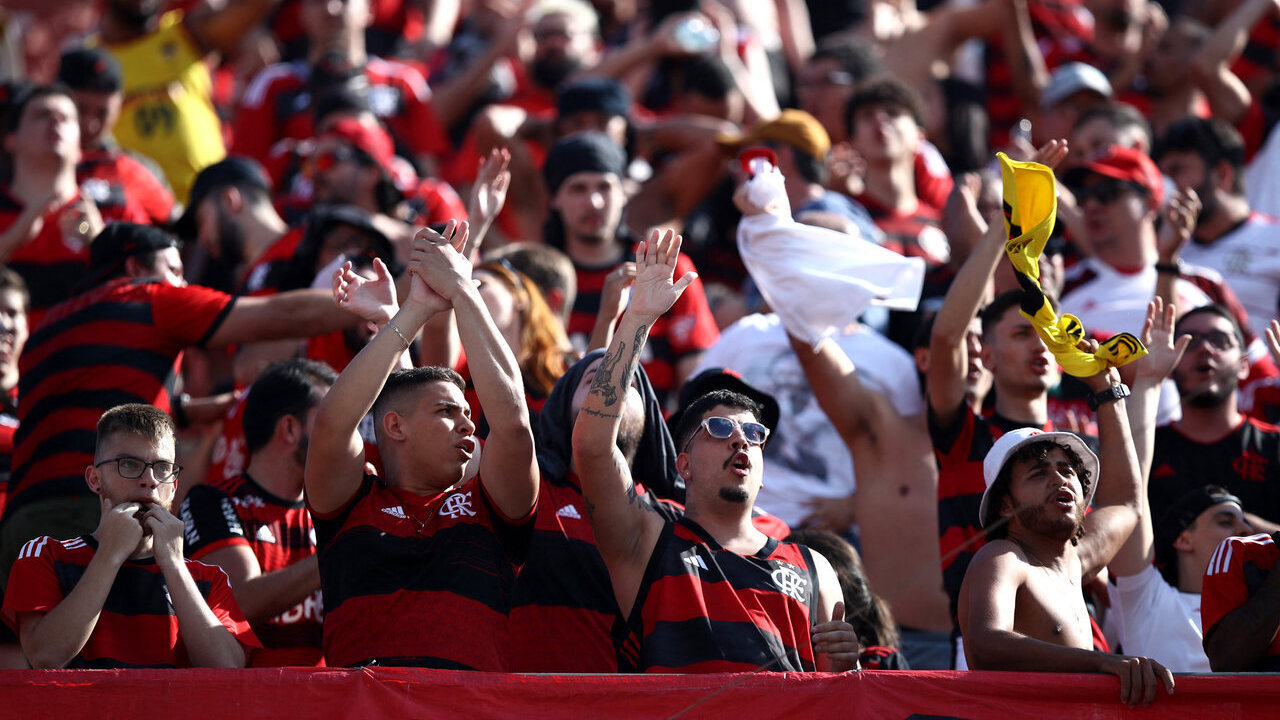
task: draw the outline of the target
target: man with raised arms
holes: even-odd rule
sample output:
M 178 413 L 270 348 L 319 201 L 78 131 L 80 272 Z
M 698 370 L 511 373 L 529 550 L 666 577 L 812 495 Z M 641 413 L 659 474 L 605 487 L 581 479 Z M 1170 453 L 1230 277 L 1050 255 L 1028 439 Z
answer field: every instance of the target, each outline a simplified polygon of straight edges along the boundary
M 774 541 L 752 526 L 751 511 L 763 474 L 762 447 L 768 435 L 754 402 L 738 393 L 716 391 L 691 404 L 675 433 L 678 472 L 686 479 L 685 514 L 667 519 L 638 498 L 632 473 L 615 444 L 627 391 L 652 324 L 666 312 L 697 275 L 691 272 L 672 282 L 681 243 L 678 235 L 654 232 L 637 249 L 637 271 L 629 305 L 598 368 L 574 428 L 573 448 L 597 545 L 609 571 L 615 597 L 635 647 L 627 648 L 639 669 L 649 672 L 710 672 L 835 670 L 857 669 L 859 643 L 851 625 L 831 618 L 843 616 L 838 579 L 826 559 L 802 546 Z

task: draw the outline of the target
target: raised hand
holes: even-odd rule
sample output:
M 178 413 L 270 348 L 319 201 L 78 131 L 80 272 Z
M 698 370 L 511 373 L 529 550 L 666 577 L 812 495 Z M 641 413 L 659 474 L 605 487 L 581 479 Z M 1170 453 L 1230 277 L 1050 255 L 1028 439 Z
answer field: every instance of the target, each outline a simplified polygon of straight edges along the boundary
M 373 262 L 374 278 L 369 278 L 355 271 L 349 261 L 334 271 L 332 279 L 332 290 L 335 303 L 340 307 L 380 327 L 393 317 L 398 310 L 395 284 L 388 269 L 381 259 L 375 258 Z
M 632 289 L 631 299 L 627 312 L 632 313 L 649 325 L 668 310 L 697 277 L 697 272 L 688 272 L 678 280 L 672 281 L 681 245 L 681 237 L 671 230 L 661 231 L 655 229 L 650 232 L 648 240 L 641 242 L 636 251 L 636 276 Z
M 422 228 L 415 235 L 408 265 L 412 278 L 409 296 L 404 303 L 426 311 L 431 314 L 452 306 L 452 299 L 457 291 L 465 287 L 473 287 L 471 279 L 471 265 L 462 254 L 469 235 L 469 224 L 450 220 L 442 234 L 428 228 Z
M 1058 166 L 1069 154 L 1068 140 L 1064 139 L 1053 139 L 1044 144 L 1033 153 L 1029 160 L 1046 166 L 1055 171 Z
M 627 291 L 635 281 L 637 270 L 637 264 L 629 261 L 620 264 L 606 276 L 601 296 L 598 318 L 606 318 L 611 322 L 620 317 L 627 304 Z
M 1179 257 L 1181 250 L 1192 236 L 1201 207 L 1201 203 L 1194 190 L 1187 188 L 1171 196 L 1168 203 L 1161 212 L 1163 221 L 1157 236 L 1158 257 L 1163 262 L 1173 262 Z
M 471 206 L 469 210 L 476 226 L 480 227 L 492 221 L 501 211 L 504 205 L 511 177 L 508 167 L 511 153 L 505 148 L 494 147 L 481 165 L 472 192 Z
M 1136 377 L 1159 383 L 1170 374 L 1179 361 L 1190 341 L 1190 336 L 1185 336 L 1174 339 L 1174 328 L 1178 310 L 1174 304 L 1165 305 L 1162 298 L 1157 296 L 1150 302 L 1141 335 L 1141 340 L 1148 350 L 1148 354 L 1136 362 Z

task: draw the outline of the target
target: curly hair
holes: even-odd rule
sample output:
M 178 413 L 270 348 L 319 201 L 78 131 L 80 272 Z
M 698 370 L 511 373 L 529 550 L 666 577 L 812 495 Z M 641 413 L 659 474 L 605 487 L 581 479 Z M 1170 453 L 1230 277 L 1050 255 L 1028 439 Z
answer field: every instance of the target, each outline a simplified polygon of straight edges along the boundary
M 1069 446 L 1050 440 L 1040 440 L 1021 447 L 1006 460 L 990 489 L 987 504 L 985 516 L 981 519 L 988 541 L 1007 538 L 1008 534 L 1008 522 L 1002 522 L 1000 511 L 1005 496 L 1011 497 L 1012 469 L 1015 463 L 1044 460 L 1053 449 L 1061 449 L 1066 455 L 1080 483 L 1083 496 L 1088 497 L 1091 484 L 1093 480 L 1081 457 Z M 1074 546 L 1084 534 L 1083 524 L 1071 539 Z

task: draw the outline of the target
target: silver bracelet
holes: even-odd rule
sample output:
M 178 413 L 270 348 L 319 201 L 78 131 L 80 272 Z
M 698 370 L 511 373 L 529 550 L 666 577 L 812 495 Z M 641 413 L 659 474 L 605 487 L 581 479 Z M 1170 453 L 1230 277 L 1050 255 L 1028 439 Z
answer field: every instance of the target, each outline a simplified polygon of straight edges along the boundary
M 400 338 L 404 345 L 403 350 L 407 351 L 411 344 L 410 340 L 405 335 L 390 319 L 386 324 L 386 327 L 390 328 Z

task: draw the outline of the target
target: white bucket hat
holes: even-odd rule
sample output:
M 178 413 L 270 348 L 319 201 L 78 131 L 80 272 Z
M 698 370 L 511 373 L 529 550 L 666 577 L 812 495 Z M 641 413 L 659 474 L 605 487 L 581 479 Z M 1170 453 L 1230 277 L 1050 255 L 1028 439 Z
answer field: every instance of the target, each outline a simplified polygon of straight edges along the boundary
M 1000 472 L 1010 457 L 1023 446 L 1040 441 L 1051 441 L 1070 447 L 1081 459 L 1088 472 L 1091 481 L 1085 493 L 1085 508 L 1090 505 L 1097 487 L 1099 478 L 1099 460 L 1092 450 L 1075 434 L 1068 432 L 1053 432 L 1027 427 L 1008 432 L 999 438 L 984 458 L 983 467 L 986 488 L 982 496 L 979 511 L 979 519 L 982 526 L 986 527 L 988 504 L 991 488 Z

